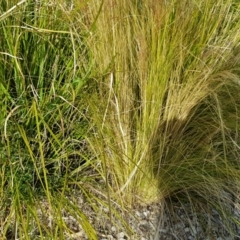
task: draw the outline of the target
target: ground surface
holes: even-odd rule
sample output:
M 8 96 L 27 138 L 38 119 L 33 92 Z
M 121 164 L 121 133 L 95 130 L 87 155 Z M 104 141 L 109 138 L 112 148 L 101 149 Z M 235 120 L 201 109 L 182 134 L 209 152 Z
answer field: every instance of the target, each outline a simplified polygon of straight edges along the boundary
M 160 211 L 164 208 L 159 202 L 148 206 L 143 206 L 135 208 L 132 212 L 119 208 L 119 215 L 125 220 L 125 224 L 121 221 L 114 217 L 113 217 L 112 222 L 106 217 L 109 213 L 109 209 L 99 206 L 99 211 L 96 213 L 90 205 L 84 202 L 83 198 L 79 194 L 78 201 L 79 207 L 88 217 L 91 223 L 96 230 L 97 234 L 99 240 L 174 240 L 176 239 L 183 240 L 236 240 L 240 239 L 240 228 L 236 226 L 230 226 L 238 233 L 231 236 L 228 231 L 224 226 L 221 218 L 214 209 L 209 213 L 204 207 L 197 212 L 193 212 L 192 208 L 187 202 L 184 206 L 178 203 L 172 203 L 171 206 L 165 204 L 165 211 Z M 83 229 L 73 216 L 62 210 L 63 218 L 66 224 L 73 233 L 65 233 L 66 239 L 73 239 L 80 240 L 89 239 L 86 235 Z M 235 215 L 240 219 L 239 203 L 231 207 L 231 211 L 234 211 Z M 54 219 L 45 219 L 48 225 L 53 224 Z M 133 231 L 132 233 L 128 231 L 126 226 L 131 227 Z

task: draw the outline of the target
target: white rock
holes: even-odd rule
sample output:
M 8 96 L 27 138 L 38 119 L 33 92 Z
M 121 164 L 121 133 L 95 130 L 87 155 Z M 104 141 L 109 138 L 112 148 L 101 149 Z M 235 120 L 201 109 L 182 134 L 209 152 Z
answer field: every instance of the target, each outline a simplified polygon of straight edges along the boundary
M 112 226 L 111 229 L 112 232 L 116 232 L 116 230 L 117 230 L 115 226 Z
M 123 239 L 125 235 L 124 232 L 121 232 L 117 234 L 117 239 L 120 240 L 122 237 Z

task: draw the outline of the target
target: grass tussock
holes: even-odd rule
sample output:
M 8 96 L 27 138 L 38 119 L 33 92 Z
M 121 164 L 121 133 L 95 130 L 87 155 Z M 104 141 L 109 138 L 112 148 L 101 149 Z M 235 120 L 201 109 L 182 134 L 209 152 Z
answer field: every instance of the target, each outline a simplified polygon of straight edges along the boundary
M 67 197 L 69 190 L 73 191 L 77 184 L 88 201 L 91 195 L 90 189 L 96 188 L 94 182 L 97 178 L 96 174 L 92 169 L 90 161 L 91 156 L 87 154 L 85 136 L 88 130 L 88 121 L 84 113 L 87 108 L 85 103 L 83 87 L 90 77 L 91 64 L 88 59 L 88 53 L 84 43 L 84 31 L 80 32 L 72 26 L 68 17 L 70 6 L 65 6 L 63 2 L 50 3 L 43 1 L 34 3 L 29 1 L 18 2 L 14 1 L 8 4 L 3 1 L 0 6 L 1 16 L 0 78 L 1 118 L 0 116 L 1 146 L 1 188 L 0 192 L 1 196 L 1 240 L 5 236 L 9 239 L 34 239 L 38 237 L 42 239 L 47 236 L 53 239 L 64 239 L 66 232 L 72 232 L 62 218 L 62 211 L 78 214 L 77 222 L 82 225 L 92 239 L 96 239 L 96 233 L 80 209 L 74 210 Z M 87 181 L 88 188 L 84 189 Z M 42 208 L 42 201 L 45 203 Z
M 235 200 L 239 190 L 239 151 L 238 147 L 239 115 L 239 101 L 237 92 L 239 87 L 239 10 L 233 1 L 220 1 L 216 3 L 209 1 L 143 1 L 137 3 L 133 1 L 105 1 L 103 6 L 89 4 L 89 15 L 93 18 L 101 6 L 102 9 L 90 42 L 92 54 L 97 66 L 98 72 L 102 74 L 97 86 L 95 97 L 91 99 L 92 120 L 95 125 L 95 135 L 90 140 L 96 156 L 101 162 L 106 181 L 124 204 L 149 203 L 159 200 L 176 198 L 180 201 L 190 201 L 192 205 L 205 204 L 210 208 L 217 208 L 225 220 L 229 219 L 228 209 L 222 207 L 222 202 L 233 203 L 231 198 L 223 199 L 223 192 L 228 190 Z
M 2 1 L 0 5 L 0 102 L 1 106 L 0 127 L 1 136 L 0 207 L 0 235 L 7 238 L 42 239 L 47 236 L 53 239 L 64 239 L 73 233 L 64 221 L 63 211 L 70 213 L 87 233 L 90 239 L 97 239 L 97 234 L 89 219 L 78 206 L 75 189 L 79 189 L 84 199 L 91 205 L 95 212 L 99 211 L 98 204 L 108 207 L 110 220 L 112 215 L 120 216 L 114 206 L 118 203 L 124 208 L 164 201 L 169 206 L 176 201 L 182 204 L 188 203 L 195 212 L 216 210 L 222 218 L 227 229 L 234 236 L 233 223 L 240 224 L 229 208 L 239 199 L 240 182 L 239 153 L 239 138 L 240 28 L 239 8 L 237 0 L 217 1 L 158 1 L 117 1 L 113 0 L 97 1 L 36 1 Z

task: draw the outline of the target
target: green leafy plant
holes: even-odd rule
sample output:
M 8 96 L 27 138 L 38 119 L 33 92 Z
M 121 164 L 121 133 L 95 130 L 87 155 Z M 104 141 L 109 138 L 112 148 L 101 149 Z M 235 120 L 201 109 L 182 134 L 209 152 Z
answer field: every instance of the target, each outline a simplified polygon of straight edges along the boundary
M 86 186 L 83 179 L 90 168 L 91 164 L 86 145 L 85 136 L 88 130 L 88 121 L 84 113 L 87 109 L 84 98 L 85 93 L 84 88 L 91 76 L 91 61 L 84 43 L 85 39 L 81 36 L 81 32 L 76 33 L 67 14 L 67 9 L 59 2 L 50 4 L 46 1 L 36 2 L 28 1 L 14 2 L 7 4 L 3 1 L 0 6 L 2 14 L 0 18 L 1 43 L 0 52 L 1 120 L 1 134 L 2 138 L 1 145 L 1 194 L 2 198 L 1 207 L 4 213 L 1 220 L 1 238 L 11 238 L 32 239 L 48 237 L 55 239 L 63 239 L 66 231 L 71 231 L 63 222 L 61 210 L 67 203 L 69 212 L 71 207 L 67 201 L 67 197 L 71 183 L 78 184 L 84 190 Z M 92 239 L 96 239 L 96 233 L 80 209 L 77 212 L 79 223 Z M 85 180 L 90 187 L 96 177 L 91 180 L 92 173 L 88 173 L 89 181 Z M 44 219 L 54 218 L 54 222 L 51 226 Z M 85 190 L 85 197 L 89 198 L 90 190 Z M 46 207 L 41 209 L 42 202 Z M 46 208 L 50 209 L 46 214 Z

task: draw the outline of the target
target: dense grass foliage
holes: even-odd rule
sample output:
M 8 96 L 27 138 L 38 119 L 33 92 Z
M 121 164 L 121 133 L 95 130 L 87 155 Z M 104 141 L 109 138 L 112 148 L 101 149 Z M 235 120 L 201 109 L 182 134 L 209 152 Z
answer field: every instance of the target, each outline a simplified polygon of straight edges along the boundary
M 74 201 L 76 194 L 76 189 L 82 193 L 85 200 L 98 212 L 97 203 L 108 207 L 110 220 L 112 214 L 118 215 L 113 204 L 120 204 L 123 208 L 163 201 L 169 208 L 172 202 L 190 203 L 193 210 L 210 212 L 214 208 L 221 216 L 230 233 L 234 236 L 233 223 L 240 224 L 228 208 L 239 198 L 240 182 L 239 98 L 240 82 L 240 8 L 237 0 L 204 1 L 176 0 L 165 1 L 147 0 L 137 1 L 117 0 L 93 1 L 2 1 L 0 5 L 0 131 L 1 135 L 0 150 L 0 210 L 0 238 L 41 239 L 46 236 L 55 239 L 65 239 L 66 234 L 71 234 L 62 217 L 62 209 L 73 215 L 92 239 L 97 239 L 96 231 Z M 54 218 L 53 224 L 49 226 L 44 219 Z M 45 211 L 46 205 L 50 211 Z
M 63 8 L 55 4 L 51 6 L 47 1 L 38 4 L 25 1 L 10 12 L 7 17 L 1 18 L 0 74 L 1 82 L 1 141 L 1 208 L 4 215 L 1 220 L 2 234 L 11 231 L 19 237 L 26 239 L 30 238 L 29 233 L 39 229 L 41 237 L 46 234 L 51 236 L 55 239 L 63 238 L 61 226 L 59 232 L 55 232 L 55 228 L 49 229 L 41 223 L 36 213 L 41 197 L 45 196 L 53 214 L 59 215 L 66 193 L 71 185 L 78 184 L 80 188 L 86 180 L 90 187 L 91 179 L 90 163 L 85 160 L 91 156 L 87 156 L 85 136 L 89 128 L 88 121 L 85 115 L 87 108 L 81 88 L 90 78 L 91 63 L 80 30 L 77 35 L 73 30 L 70 22 L 67 22 L 67 14 Z M 4 0 L 1 7 L 2 17 L 12 5 L 4 6 Z M 55 225 L 63 226 L 61 220 Z M 87 194 L 91 187 L 84 191 Z M 90 231 L 89 223 L 85 224 Z M 47 210 L 43 208 L 44 215 Z M 53 200 L 58 199 L 58 204 Z M 78 183 L 79 178 L 82 184 Z

